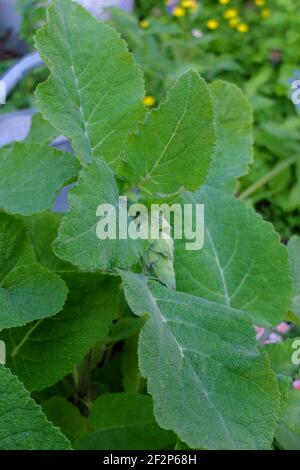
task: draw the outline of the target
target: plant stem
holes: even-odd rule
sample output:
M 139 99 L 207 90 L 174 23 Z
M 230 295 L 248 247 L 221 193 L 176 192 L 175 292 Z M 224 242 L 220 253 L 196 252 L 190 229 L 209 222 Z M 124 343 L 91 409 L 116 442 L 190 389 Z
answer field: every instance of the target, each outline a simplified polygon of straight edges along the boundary
M 295 163 L 299 160 L 299 156 L 293 156 L 288 159 L 283 161 L 279 163 L 269 172 L 260 179 L 256 181 L 253 185 L 249 186 L 246 190 L 241 193 L 239 197 L 240 199 L 244 200 L 248 198 L 272 179 L 276 176 L 282 172 L 287 168 Z
M 84 399 L 88 394 L 90 383 L 90 379 L 92 363 L 92 355 L 91 350 L 86 356 L 82 362 L 77 368 L 77 374 L 78 372 L 77 379 L 76 390 L 78 398 Z

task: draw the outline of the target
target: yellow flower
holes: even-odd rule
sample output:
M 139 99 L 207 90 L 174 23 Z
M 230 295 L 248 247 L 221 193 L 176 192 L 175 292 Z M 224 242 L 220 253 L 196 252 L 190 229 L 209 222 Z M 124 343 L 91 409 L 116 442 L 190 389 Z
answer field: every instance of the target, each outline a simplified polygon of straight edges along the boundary
M 183 17 L 186 13 L 187 12 L 183 9 L 185 8 L 180 7 L 176 7 L 173 11 L 172 14 L 173 16 L 178 17 Z
M 268 9 L 266 8 L 261 11 L 261 16 L 262 18 L 266 18 L 270 17 L 271 13 L 272 12 Z
M 229 19 L 237 17 L 238 13 L 238 12 L 235 8 L 231 8 L 227 10 L 223 13 L 223 15 L 225 19 Z
M 154 105 L 156 102 L 155 98 L 153 96 L 149 95 L 145 96 L 145 97 L 143 101 L 145 106 L 150 107 L 154 106 Z
M 258 6 L 263 6 L 265 4 L 265 0 L 255 0 L 255 4 Z
M 148 20 L 144 19 L 140 21 L 140 27 L 144 29 L 145 29 L 149 28 L 150 24 Z
M 245 23 L 242 23 L 238 24 L 236 28 L 238 32 L 243 33 L 244 33 L 248 32 L 249 28 L 249 26 Z
M 196 0 L 184 0 L 181 2 L 181 6 L 186 9 L 196 10 L 195 9 L 197 8 L 197 4 Z
M 215 30 L 219 28 L 219 21 L 215 19 L 212 19 L 208 20 L 206 24 L 208 28 L 208 29 L 213 30 Z
M 218 0 L 221 5 L 225 5 L 229 4 L 231 0 Z
M 239 18 L 235 17 L 237 18 L 231 18 L 229 21 L 229 23 L 230 27 L 235 28 L 239 23 Z

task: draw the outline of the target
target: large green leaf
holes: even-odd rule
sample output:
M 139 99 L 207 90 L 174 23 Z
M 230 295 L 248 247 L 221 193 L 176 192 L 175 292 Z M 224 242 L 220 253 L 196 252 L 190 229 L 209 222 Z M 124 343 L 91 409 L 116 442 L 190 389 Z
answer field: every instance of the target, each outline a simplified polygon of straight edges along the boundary
M 245 314 L 229 307 L 184 293 L 171 291 L 158 283 L 132 273 L 124 273 L 123 277 L 128 304 L 136 315 L 150 315 L 150 320 L 142 331 L 139 342 L 139 356 L 141 372 L 148 381 L 148 389 L 154 399 L 154 414 L 161 427 L 173 430 L 183 442 L 194 448 L 219 449 L 270 449 L 278 417 L 280 397 L 276 381 L 266 354 L 258 352 L 253 328 L 249 319 Z
M 288 450 L 300 450 L 300 395 L 299 391 L 290 389 L 289 396 L 285 404 L 282 412 L 282 416 L 278 427 L 276 433 L 276 440 L 283 449 Z
M 288 339 L 285 341 L 280 343 L 267 345 L 265 349 L 269 356 L 271 362 L 271 366 L 273 370 L 276 375 L 278 381 L 282 399 L 282 404 L 284 404 L 287 398 L 289 389 L 291 384 L 294 373 L 297 371 L 297 367 L 294 363 L 293 365 L 292 356 L 294 352 L 293 345 L 294 339 Z
M 94 402 L 89 420 L 90 426 L 94 431 L 83 436 L 75 443 L 75 448 L 83 450 L 151 450 L 168 448 L 175 443 L 176 439 L 175 435 L 159 428 L 154 418 L 152 401 L 149 396 L 136 394 L 115 393 L 102 395 Z
M 72 443 L 81 434 L 86 430 L 87 425 L 87 421 L 80 413 L 79 409 L 71 403 L 65 399 L 61 397 L 56 397 L 54 396 L 48 400 L 43 402 L 41 406 L 48 419 L 56 426 L 60 428 L 61 430 Z
M 36 144 L 32 145 L 24 144 L 16 144 L 11 147 L 6 147 L 0 150 L 0 206 L 9 212 L 24 215 L 30 215 L 36 213 L 41 212 L 51 206 L 54 201 L 56 193 L 67 181 L 75 177 L 78 172 L 76 161 L 73 157 L 50 147 Z
M 40 390 L 53 384 L 70 372 L 76 366 L 95 343 L 101 340 L 107 335 L 110 325 L 117 314 L 118 302 L 118 282 L 105 276 L 80 273 L 69 273 L 64 276 L 70 290 L 68 299 L 62 312 L 51 319 L 34 322 L 22 328 L 15 328 L 1 333 L 0 338 L 5 341 L 7 348 L 7 363 L 11 368 L 21 379 L 29 390 Z
M 126 142 L 124 152 L 124 174 L 132 186 L 140 189 L 145 196 L 160 196 L 176 192 L 183 187 L 189 190 L 194 190 L 200 186 L 206 177 L 211 160 L 214 155 L 215 138 L 212 105 L 209 90 L 205 82 L 196 72 L 190 71 L 180 78 L 170 91 L 166 103 L 162 104 L 159 109 L 152 111 L 148 116 L 146 122 L 140 125 L 137 133 L 129 136 Z
M 27 136 L 25 142 L 28 143 L 47 144 L 51 142 L 57 135 L 56 131 L 50 124 L 40 113 L 37 113 L 32 117 L 30 131 Z
M 52 247 L 52 243 L 56 238 L 58 234 L 58 230 L 62 219 L 62 214 L 54 213 L 55 212 L 45 211 L 45 212 L 28 217 L 24 217 L 23 220 L 28 230 L 28 234 L 36 255 L 38 261 L 50 270 L 58 272 L 74 271 L 77 269 L 68 263 L 61 260 L 54 254 Z
M 43 414 L 40 407 L 31 399 L 29 394 L 18 379 L 12 374 L 10 370 L 0 365 L 0 449 L 5 450 L 66 450 L 70 449 L 70 444 L 63 434 L 49 422 Z
M 252 126 L 252 113 L 250 105 L 246 97 L 236 85 L 218 80 L 212 83 L 210 87 L 216 122 L 216 156 L 213 160 L 210 168 L 207 183 L 215 187 L 231 191 L 235 189 L 236 179 L 247 173 L 248 167 L 252 160 L 253 147 Z
M 194 194 L 190 193 L 185 195 L 183 202 L 189 204 L 205 204 L 205 240 L 203 249 L 198 251 L 187 251 L 185 246 L 186 240 L 181 240 L 176 243 L 175 262 L 176 277 L 178 289 L 207 299 L 225 305 L 250 313 L 256 325 L 277 325 L 282 321 L 289 307 L 291 296 L 291 280 L 289 274 L 289 265 L 286 247 L 280 244 L 279 238 L 270 224 L 263 221 L 261 217 L 239 200 L 211 187 L 205 186 Z
M 44 117 L 61 133 L 69 138 L 77 155 L 83 164 L 91 162 L 95 155 L 102 155 L 111 163 L 118 158 L 121 145 L 127 134 L 135 129 L 137 121 L 143 118 L 145 111 L 141 100 L 144 94 L 142 75 L 126 45 L 117 32 L 107 25 L 98 21 L 72 0 L 56 0 L 48 12 L 48 24 L 37 33 L 36 42 L 38 50 L 51 71 L 51 76 L 46 82 L 38 87 L 36 94 L 37 104 Z
M 59 235 L 53 245 L 55 253 L 61 258 L 77 266 L 83 270 L 113 270 L 117 268 L 125 268 L 137 263 L 142 252 L 145 241 L 128 239 L 119 239 L 118 234 L 116 239 L 110 239 L 102 240 L 97 237 L 96 227 L 101 218 L 95 215 L 100 204 L 110 204 L 116 208 L 118 220 L 119 196 L 118 188 L 112 172 L 104 160 L 97 156 L 93 163 L 87 166 L 82 172 L 77 186 L 70 191 L 69 198 L 71 205 L 71 209 L 64 217 L 59 230 Z
M 47 269 L 36 263 L 32 248 L 29 243 L 24 225 L 21 221 L 3 213 L 0 213 L 0 329 L 24 325 L 34 320 L 52 316 L 61 310 L 65 301 L 67 294 L 67 289 L 63 280 L 58 277 L 55 273 L 50 273 Z
M 292 304 L 291 308 L 297 319 L 297 323 L 300 324 L 300 237 L 295 236 L 288 242 L 288 249 L 292 275 L 294 287 Z

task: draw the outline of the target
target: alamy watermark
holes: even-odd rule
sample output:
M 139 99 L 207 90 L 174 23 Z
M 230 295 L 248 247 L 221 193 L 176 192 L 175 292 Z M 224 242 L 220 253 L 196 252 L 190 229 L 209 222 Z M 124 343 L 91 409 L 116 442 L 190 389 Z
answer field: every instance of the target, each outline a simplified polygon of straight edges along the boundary
M 120 196 L 119 202 L 116 206 L 108 203 L 104 203 L 98 206 L 96 214 L 100 219 L 96 227 L 96 231 L 97 237 L 101 240 L 109 239 L 114 240 L 118 239 L 121 240 L 129 239 L 136 240 L 140 239 L 144 240 L 177 239 L 186 241 L 185 246 L 186 250 L 191 251 L 197 251 L 202 249 L 204 245 L 204 205 L 202 204 L 151 204 L 149 208 L 145 205 L 139 203 L 128 205 L 128 200 L 126 196 Z
M 297 366 L 299 366 L 300 364 L 300 339 L 297 339 L 293 341 L 292 345 L 292 349 L 295 350 L 293 354 L 292 355 L 292 363 Z
M 4 81 L 2 80 L 0 80 L 0 105 L 2 105 L 6 104 L 6 85 Z
M 6 346 L 4 342 L 2 341 L 0 341 L 0 365 L 5 365 L 6 363 Z

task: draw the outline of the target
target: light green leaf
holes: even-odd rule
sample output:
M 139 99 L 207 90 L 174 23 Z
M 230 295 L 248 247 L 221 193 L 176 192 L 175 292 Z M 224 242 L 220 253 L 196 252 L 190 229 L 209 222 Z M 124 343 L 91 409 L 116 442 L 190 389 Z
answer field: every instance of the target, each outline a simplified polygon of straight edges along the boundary
M 41 266 L 37 264 L 29 264 L 31 265 L 21 266 L 11 271 L 2 282 L 0 286 L 0 329 L 21 326 L 34 320 L 53 316 L 62 309 L 67 295 L 67 289 L 64 282 L 55 273 L 51 273 Z
M 288 248 L 289 256 L 291 267 L 291 272 L 293 280 L 294 287 L 293 292 L 293 298 L 291 308 L 292 312 L 296 315 L 299 325 L 300 325 L 300 237 L 295 236 L 288 242 Z
M 40 407 L 31 399 L 29 394 L 25 389 L 22 384 L 8 369 L 0 365 L 0 449 L 5 450 L 70 450 L 70 444 L 66 437 L 46 419 L 42 412 Z
M 41 390 L 53 384 L 73 370 L 74 366 L 80 362 L 97 341 L 101 340 L 107 335 L 111 322 L 117 316 L 118 300 L 118 282 L 104 276 L 80 273 L 69 273 L 64 276 L 70 290 L 68 299 L 62 312 L 53 318 L 32 323 L 22 328 L 17 328 L 2 332 L 0 336 L 7 346 L 7 361 L 13 372 L 19 376 L 29 390 Z
M 184 203 L 205 205 L 205 238 L 204 247 L 198 251 L 186 251 L 185 240 L 178 241 L 175 246 L 175 266 L 177 286 L 179 290 L 222 304 L 250 313 L 254 324 L 260 326 L 275 326 L 282 321 L 289 307 L 291 296 L 291 280 L 289 274 L 289 265 L 286 247 L 280 244 L 279 238 L 270 224 L 263 221 L 261 217 L 243 203 L 235 198 L 227 195 L 222 191 L 206 186 L 195 193 L 185 194 Z
M 117 232 L 117 239 L 110 239 L 102 240 L 97 237 L 96 230 L 97 223 L 102 219 L 96 215 L 97 209 L 100 204 L 112 204 L 116 209 L 118 219 L 119 197 L 118 188 L 112 172 L 106 163 L 100 157 L 96 157 L 93 163 L 89 165 L 82 171 L 78 185 L 71 190 L 69 194 L 71 209 L 64 217 L 59 231 L 59 235 L 53 245 L 55 253 L 61 258 L 77 266 L 82 270 L 94 271 L 99 270 L 112 270 L 129 267 L 137 263 L 146 242 L 142 240 L 124 239 L 119 239 Z M 116 226 L 118 231 L 118 220 Z
M 144 380 L 141 376 L 140 371 L 138 365 L 138 336 L 135 336 L 128 339 L 123 346 L 121 362 L 122 378 L 122 382 L 125 392 L 132 393 L 137 393 L 141 391 L 145 386 Z
M 282 398 L 282 405 L 287 398 L 289 389 L 292 381 L 293 375 L 297 371 L 297 366 L 293 364 L 292 356 L 295 351 L 292 347 L 293 343 L 293 339 L 288 339 L 281 343 L 273 344 L 269 344 L 264 348 L 268 354 L 270 359 L 272 368 L 277 378 Z
M 47 120 L 43 118 L 43 116 L 39 113 L 33 114 L 30 131 L 26 138 L 25 142 L 27 143 L 46 144 L 50 143 L 57 135 L 56 131 Z
M 142 374 L 148 381 L 148 389 L 154 400 L 154 414 L 159 425 L 163 428 L 173 430 L 181 440 L 193 448 L 220 449 L 270 449 L 279 413 L 279 391 L 266 354 L 258 351 L 251 321 L 243 313 L 226 306 L 184 293 L 171 291 L 155 282 L 133 273 L 124 273 L 123 278 L 127 300 L 134 313 L 138 315 L 150 315 L 150 320 L 142 331 L 139 342 L 139 361 Z
M 299 391 L 291 389 L 290 392 L 289 397 L 285 404 L 282 414 L 281 420 L 277 429 L 276 434 L 276 441 L 279 443 L 280 447 L 286 450 L 300 450 L 300 395 Z
M 42 403 L 42 407 L 43 411 L 47 417 L 55 426 L 59 427 L 62 433 L 72 442 L 82 434 L 86 429 L 87 425 L 87 421 L 80 413 L 78 408 L 64 398 L 55 396 Z
M 135 129 L 138 120 L 143 119 L 145 111 L 142 102 L 144 91 L 142 75 L 126 45 L 117 32 L 106 24 L 98 21 L 79 5 L 70 0 L 55 1 L 48 11 L 48 24 L 37 33 L 36 45 L 39 52 L 51 71 L 50 78 L 36 90 L 37 107 L 56 129 L 70 140 L 74 149 L 82 164 L 90 163 L 95 155 L 104 156 L 108 162 L 118 161 L 121 145 L 127 135 Z
M 59 259 L 54 253 L 52 249 L 52 243 L 56 238 L 58 234 L 58 230 L 62 219 L 62 215 L 54 212 L 48 211 L 28 217 L 24 217 L 23 220 L 28 230 L 29 237 L 32 243 L 37 258 L 40 263 L 50 270 L 58 272 L 74 271 L 77 269 L 70 264 Z
M 175 443 L 176 439 L 173 433 L 161 430 L 155 421 L 153 414 L 152 401 L 149 396 L 136 394 L 115 393 L 102 395 L 94 403 L 91 411 L 90 420 L 90 425 L 94 432 L 84 435 L 75 442 L 75 448 L 82 450 L 147 450 L 164 449 Z
M 236 179 L 247 173 L 248 167 L 253 160 L 252 111 L 249 103 L 246 97 L 238 87 L 234 84 L 219 80 L 214 82 L 209 86 L 211 93 L 216 122 L 216 155 L 212 162 L 209 172 L 207 183 L 212 186 L 228 191 L 233 192 L 236 184 Z
M 67 294 L 67 289 L 64 281 L 55 274 L 50 272 L 40 265 L 36 263 L 32 248 L 29 243 L 24 225 L 21 221 L 3 213 L 0 213 L 0 329 L 24 325 L 34 320 L 52 316 L 61 310 L 65 301 Z
M 205 82 L 196 72 L 190 71 L 180 78 L 170 91 L 166 103 L 162 104 L 159 109 L 153 111 L 149 114 L 145 123 L 140 125 L 137 133 L 129 136 L 125 144 L 124 155 L 124 166 L 123 173 L 133 187 L 139 188 L 145 197 L 168 195 L 178 191 L 183 187 L 190 190 L 194 190 L 202 184 L 206 177 L 211 160 L 214 155 L 215 135 L 214 130 L 212 105 L 209 90 Z
M 25 227 L 21 220 L 6 214 L 0 211 L 0 283 L 4 280 L 7 275 L 15 268 L 28 264 L 32 264 L 36 261 L 33 249 L 28 238 Z
M 48 146 L 34 144 L 30 145 L 26 144 L 16 144 L 11 147 L 6 147 L 0 150 L 0 206 L 9 212 L 24 215 L 29 215 L 40 212 L 51 206 L 54 201 L 56 193 L 67 181 L 77 176 L 78 170 L 75 159 L 68 154 L 59 151 Z

